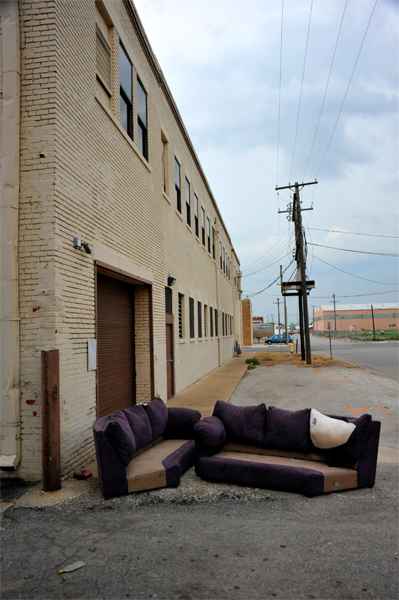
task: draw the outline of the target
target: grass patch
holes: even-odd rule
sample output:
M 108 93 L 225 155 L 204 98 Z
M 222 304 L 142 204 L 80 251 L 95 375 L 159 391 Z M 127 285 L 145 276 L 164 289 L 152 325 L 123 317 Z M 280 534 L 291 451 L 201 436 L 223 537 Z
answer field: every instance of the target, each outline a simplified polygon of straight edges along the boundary
M 254 358 L 247 358 L 245 362 L 249 365 L 259 365 L 261 364 L 259 360 L 257 358 L 253 357 Z
M 261 366 L 271 366 L 284 364 L 293 365 L 300 367 L 308 367 L 317 369 L 321 367 L 338 367 L 357 368 L 352 365 L 338 359 L 330 360 L 330 357 L 325 355 L 316 355 L 312 356 L 312 365 L 308 365 L 306 362 L 301 360 L 301 355 L 293 353 L 270 352 L 266 353 L 257 353 L 256 356 Z

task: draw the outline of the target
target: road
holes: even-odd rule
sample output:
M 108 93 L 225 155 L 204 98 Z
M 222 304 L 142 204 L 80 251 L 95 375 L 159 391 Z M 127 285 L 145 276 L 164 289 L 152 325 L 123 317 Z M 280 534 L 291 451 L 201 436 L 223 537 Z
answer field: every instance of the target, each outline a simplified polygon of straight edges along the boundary
M 345 342 L 332 339 L 332 353 L 334 358 L 338 358 L 358 367 L 365 368 L 373 373 L 399 381 L 399 343 L 395 341 L 391 342 Z M 316 337 L 311 337 L 311 348 L 313 353 L 330 355 L 329 343 L 328 339 Z M 255 350 L 259 352 L 286 351 L 286 346 L 278 344 L 266 345 L 263 343 L 259 344 L 255 343 L 251 348 L 247 347 L 243 350 L 246 352 L 252 352 Z M 294 336 L 294 343 L 297 343 L 295 338 L 300 336 Z M 298 349 L 301 345 L 298 341 Z

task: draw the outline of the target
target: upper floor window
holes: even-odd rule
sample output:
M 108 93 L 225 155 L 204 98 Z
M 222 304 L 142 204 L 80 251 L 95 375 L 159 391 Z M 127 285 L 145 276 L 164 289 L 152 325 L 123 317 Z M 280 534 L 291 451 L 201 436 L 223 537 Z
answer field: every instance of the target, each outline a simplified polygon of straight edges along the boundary
M 202 233 L 202 243 L 205 247 L 205 212 L 202 206 L 201 208 L 201 215 Z
M 198 312 L 197 316 L 198 320 L 198 338 L 202 338 L 202 309 L 201 302 L 198 301 Z
M 222 256 L 223 258 L 222 251 L 222 244 L 223 243 L 219 242 L 220 259 L 220 268 L 222 271 L 223 267 L 223 260 Z
M 208 253 L 212 252 L 211 251 L 211 241 L 210 224 L 210 220 L 211 219 L 207 218 L 207 245 Z
M 222 250 L 223 254 L 223 262 L 222 260 L 223 265 L 222 268 L 224 274 L 225 272 L 225 255 L 226 257 L 224 246 Z
M 194 212 L 195 230 L 195 234 L 198 238 L 199 236 L 199 230 L 198 211 L 198 199 L 195 193 L 194 196 Z
M 109 95 L 111 95 L 111 89 L 112 85 L 111 78 L 111 71 L 112 59 L 111 46 L 97 23 L 96 28 L 96 69 L 97 75 Z
M 147 94 L 142 85 L 139 79 L 137 79 L 137 108 L 138 130 L 138 143 L 139 149 L 142 154 L 147 161 L 148 159 L 148 142 L 147 119 Z
M 120 80 L 120 119 L 121 125 L 125 130 L 129 137 L 133 139 L 133 115 L 132 92 L 132 65 L 122 45 L 120 43 L 119 50 Z
M 194 315 L 194 299 L 190 297 L 189 298 L 189 322 L 190 334 L 190 338 L 194 338 L 195 336 Z
M 186 217 L 187 223 L 190 227 L 191 225 L 191 214 L 190 193 L 190 184 L 186 177 L 185 181 L 185 185 L 186 203 Z
M 215 231 L 213 227 L 212 228 L 212 256 L 214 260 L 215 258 Z
M 176 206 L 177 210 L 181 213 L 181 192 L 180 185 L 181 187 L 180 170 L 180 165 L 176 158 L 175 159 L 175 186 Z
M 168 144 L 167 140 L 163 134 L 162 134 L 161 138 L 162 142 L 162 168 L 163 190 L 166 195 L 169 193 L 168 170 Z

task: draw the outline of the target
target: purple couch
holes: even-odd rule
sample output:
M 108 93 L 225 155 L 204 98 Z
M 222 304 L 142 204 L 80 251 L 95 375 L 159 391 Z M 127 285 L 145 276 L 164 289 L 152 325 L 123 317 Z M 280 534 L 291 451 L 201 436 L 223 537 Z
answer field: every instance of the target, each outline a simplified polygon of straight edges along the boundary
M 202 418 L 198 411 L 186 408 L 168 408 L 160 398 L 156 398 L 151 402 L 133 406 L 98 419 L 93 425 L 93 430 L 98 468 L 100 488 L 104 498 L 144 490 L 168 486 L 177 486 L 180 482 L 180 476 L 194 464 L 195 453 L 193 435 L 194 425 Z
M 323 493 L 363 487 L 372 487 L 375 481 L 380 425 L 380 421 L 373 421 L 367 413 L 358 418 L 330 417 L 329 422 L 336 426 L 334 419 L 352 424 L 348 429 L 352 432 L 345 444 L 330 448 L 317 447 L 313 444 L 310 432 L 310 421 L 311 409 L 287 411 L 272 406 L 267 409 L 265 404 L 241 408 L 218 400 L 212 417 L 207 417 L 195 425 L 196 461 L 196 473 L 203 479 L 214 482 L 223 482 L 276 490 L 295 492 L 311 497 Z

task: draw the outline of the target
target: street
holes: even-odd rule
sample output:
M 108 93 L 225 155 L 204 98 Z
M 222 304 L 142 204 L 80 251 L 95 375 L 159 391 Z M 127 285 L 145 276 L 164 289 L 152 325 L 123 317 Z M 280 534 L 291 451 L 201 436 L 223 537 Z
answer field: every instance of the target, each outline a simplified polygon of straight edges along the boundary
M 332 339 L 331 341 L 333 357 L 343 360 L 358 367 L 367 369 L 373 373 L 394 379 L 399 381 L 399 342 L 345 342 Z M 285 352 L 289 351 L 289 347 L 282 344 L 278 344 L 266 345 L 263 340 L 260 344 L 255 342 L 251 348 L 245 347 L 243 352 L 274 352 L 278 351 Z M 325 338 L 315 337 L 311 336 L 310 340 L 312 353 L 323 354 L 329 356 L 330 352 L 329 340 Z M 296 344 L 296 340 L 298 340 L 298 352 L 300 352 L 300 347 L 299 334 L 294 334 L 294 351 Z

